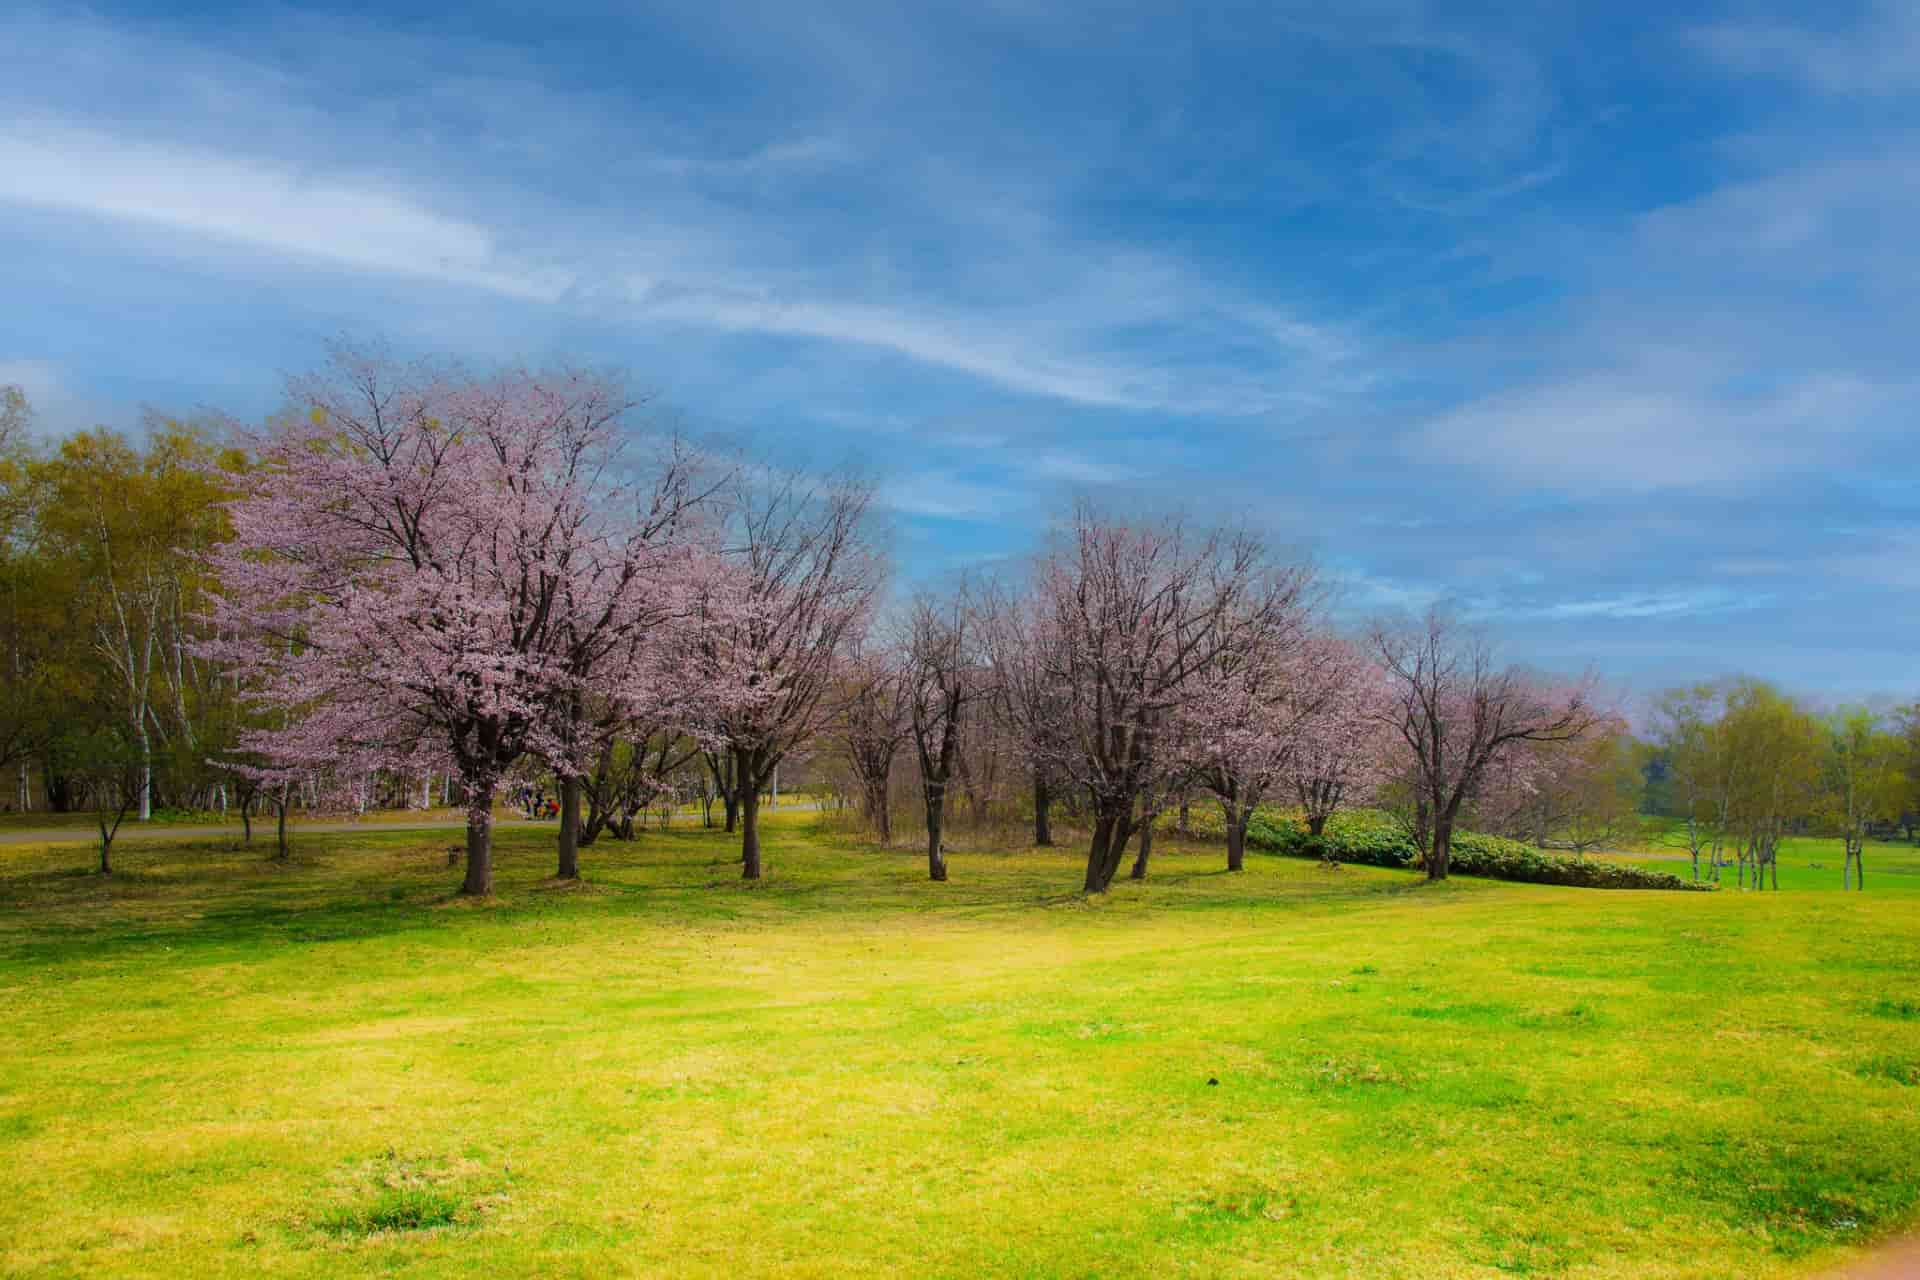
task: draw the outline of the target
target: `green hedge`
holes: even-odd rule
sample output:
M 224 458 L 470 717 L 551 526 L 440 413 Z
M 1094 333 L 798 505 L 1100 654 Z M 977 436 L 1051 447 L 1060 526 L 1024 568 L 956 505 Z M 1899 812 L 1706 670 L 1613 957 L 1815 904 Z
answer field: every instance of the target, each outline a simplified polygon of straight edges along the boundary
M 1372 816 L 1364 811 L 1352 814 L 1337 813 L 1328 820 L 1324 836 L 1310 836 L 1301 824 L 1286 815 L 1262 811 L 1255 814 L 1248 824 L 1247 843 L 1252 848 L 1288 856 L 1309 857 L 1336 862 L 1397 868 L 1416 866 L 1419 855 L 1410 840 L 1388 821 L 1369 821 Z
M 1546 854 L 1519 842 L 1479 833 L 1456 831 L 1452 840 L 1449 873 L 1524 882 L 1598 888 L 1694 891 L 1711 889 L 1667 873 L 1649 871 L 1609 861 L 1577 859 Z M 1418 867 L 1421 859 L 1410 838 L 1387 816 L 1376 811 L 1360 810 L 1332 815 L 1321 837 L 1310 836 L 1296 820 L 1284 814 L 1264 811 L 1255 814 L 1248 825 L 1248 846 L 1284 856 L 1310 857 L 1341 863 L 1400 868 Z

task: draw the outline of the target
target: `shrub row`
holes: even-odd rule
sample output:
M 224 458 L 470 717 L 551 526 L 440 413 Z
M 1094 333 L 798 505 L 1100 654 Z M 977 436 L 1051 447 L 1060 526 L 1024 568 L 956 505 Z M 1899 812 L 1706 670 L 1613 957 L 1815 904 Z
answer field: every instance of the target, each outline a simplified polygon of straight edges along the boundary
M 1609 861 L 1578 859 L 1546 854 L 1520 842 L 1473 832 L 1455 832 L 1452 843 L 1449 873 L 1522 882 L 1596 888 L 1693 891 L 1711 889 L 1667 873 L 1649 871 Z M 1420 866 L 1420 855 L 1409 837 L 1382 814 L 1365 810 L 1333 815 L 1321 837 L 1310 836 L 1299 823 L 1287 815 L 1262 811 L 1249 822 L 1247 843 L 1253 848 L 1286 856 L 1317 858 L 1339 863 L 1404 868 Z

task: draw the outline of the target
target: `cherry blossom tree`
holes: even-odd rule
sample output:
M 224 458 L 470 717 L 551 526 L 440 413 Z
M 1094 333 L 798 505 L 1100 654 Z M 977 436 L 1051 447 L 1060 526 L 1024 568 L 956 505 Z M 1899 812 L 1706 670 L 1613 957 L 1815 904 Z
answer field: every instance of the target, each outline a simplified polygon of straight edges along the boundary
M 700 684 L 702 708 L 696 732 L 730 757 L 741 817 L 743 879 L 758 880 L 763 868 L 758 816 L 759 796 L 784 758 L 825 731 L 838 712 L 834 700 L 850 647 L 867 626 L 887 568 L 869 533 L 872 487 L 851 477 L 823 480 L 741 468 L 730 485 L 719 560 L 701 588 L 697 633 L 682 668 Z
M 978 597 L 978 624 L 982 645 L 993 674 L 990 706 L 1031 780 L 1035 847 L 1052 847 L 1051 809 L 1057 780 L 1049 748 L 1068 702 L 1053 677 L 1061 665 L 1053 649 L 1056 633 L 1043 616 L 1039 594 L 989 582 L 981 587 Z
M 864 811 L 883 845 L 891 842 L 890 784 L 894 763 L 910 731 L 902 656 L 888 648 L 857 644 L 847 663 L 844 695 L 840 700 L 841 710 L 830 733 L 860 784 Z
M 1329 695 L 1304 725 L 1289 768 L 1290 782 L 1311 836 L 1323 835 L 1327 821 L 1343 805 L 1372 800 L 1387 781 L 1396 739 L 1381 721 L 1388 691 L 1381 671 L 1357 646 L 1341 637 L 1326 635 L 1321 641 L 1329 650 L 1320 673 Z
M 558 669 L 565 686 L 546 704 L 552 719 L 548 759 L 559 781 L 560 803 L 558 879 L 578 879 L 582 785 L 590 769 L 597 769 L 616 741 L 639 727 L 642 743 L 655 725 L 690 717 L 697 690 L 679 659 L 689 643 L 682 633 L 699 625 L 699 586 L 714 565 L 714 553 L 698 516 L 716 487 L 699 484 L 700 459 L 676 439 L 665 445 L 641 477 L 611 478 L 594 497 L 612 520 L 607 529 L 582 547 L 578 572 L 560 578 L 556 602 Z
M 942 834 L 947 794 L 957 761 L 963 726 L 988 689 L 985 665 L 978 651 L 978 630 L 967 588 L 964 583 L 943 599 L 924 593 L 915 598 L 910 608 L 903 648 L 905 663 L 902 681 L 924 798 L 929 878 L 943 883 L 949 876 Z
M 671 723 L 650 724 L 636 719 L 604 743 L 591 772 L 580 782 L 585 807 L 578 840 L 582 847 L 592 844 L 602 832 L 609 832 L 624 841 L 635 837 L 635 819 L 654 801 L 671 793 L 676 782 L 701 755 L 700 742 Z
M 1310 631 L 1312 570 L 1304 564 L 1272 569 L 1273 581 L 1260 597 L 1265 607 L 1241 643 L 1221 647 L 1211 665 L 1199 671 L 1174 712 L 1174 731 L 1190 764 L 1192 780 L 1215 795 L 1223 809 L 1229 871 L 1243 870 L 1247 826 L 1255 809 L 1287 778 L 1306 732 L 1337 694 L 1340 652 L 1331 641 Z
M 297 409 L 247 437 L 259 465 L 233 479 L 232 537 L 208 556 L 221 584 L 211 612 L 214 655 L 231 662 L 251 700 L 285 712 L 283 725 L 249 730 L 241 745 L 275 767 L 407 768 L 425 751 L 458 777 L 468 805 L 465 894 L 492 893 L 492 810 L 497 784 L 515 761 L 530 751 L 577 775 L 582 741 L 553 709 L 582 690 L 581 638 L 615 648 L 650 623 L 657 598 L 654 533 L 634 522 L 621 421 L 631 404 L 616 378 L 570 370 L 539 373 L 518 369 L 483 375 L 341 347 L 323 371 L 291 384 Z
M 1452 833 L 1461 808 L 1486 779 L 1490 767 L 1512 756 L 1524 743 L 1573 740 L 1588 732 L 1603 715 L 1595 704 L 1591 676 L 1564 687 L 1513 666 L 1499 667 L 1485 638 L 1463 627 L 1451 613 L 1436 605 L 1414 624 L 1377 623 L 1368 639 L 1386 680 L 1387 694 L 1378 719 L 1400 737 L 1418 806 L 1431 828 L 1424 856 L 1430 880 L 1447 877 Z
M 1579 740 L 1519 743 L 1491 768 L 1470 803 L 1474 829 L 1533 842 L 1542 848 L 1559 847 L 1582 853 L 1629 836 L 1636 820 L 1641 775 L 1631 730 L 1623 718 L 1612 716 L 1600 719 Z
M 1085 885 L 1086 892 L 1106 891 L 1141 816 L 1138 803 L 1147 796 L 1147 821 L 1156 800 L 1174 794 L 1190 766 L 1180 747 L 1174 717 L 1207 673 L 1221 669 L 1227 654 L 1252 648 L 1297 594 L 1297 583 L 1271 571 L 1266 546 L 1248 532 L 1199 531 L 1176 518 L 1129 523 L 1113 520 L 1083 501 L 1038 566 L 1034 588 L 1036 604 L 1025 648 L 1045 662 L 1041 677 L 1059 694 L 1059 712 L 1051 722 L 1029 724 L 1028 734 L 1054 774 L 1085 790 L 1094 820 Z

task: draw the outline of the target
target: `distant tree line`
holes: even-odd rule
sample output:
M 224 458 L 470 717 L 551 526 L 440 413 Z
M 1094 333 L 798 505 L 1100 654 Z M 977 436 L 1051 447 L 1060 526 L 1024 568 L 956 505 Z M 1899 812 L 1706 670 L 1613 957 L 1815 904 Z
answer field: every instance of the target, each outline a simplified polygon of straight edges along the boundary
M 1920 820 L 1920 704 L 1898 707 L 1848 706 L 1822 713 L 1768 682 L 1742 677 L 1675 688 L 1662 695 L 1655 708 L 1652 807 L 1683 822 L 1695 878 L 1721 881 L 1725 867 L 1734 867 L 1736 883 L 1760 886 L 1768 874 L 1777 888 L 1779 842 L 1789 834 L 1819 832 L 1841 839 L 1843 887 L 1865 888 L 1865 845 L 1871 837 L 1915 836 Z

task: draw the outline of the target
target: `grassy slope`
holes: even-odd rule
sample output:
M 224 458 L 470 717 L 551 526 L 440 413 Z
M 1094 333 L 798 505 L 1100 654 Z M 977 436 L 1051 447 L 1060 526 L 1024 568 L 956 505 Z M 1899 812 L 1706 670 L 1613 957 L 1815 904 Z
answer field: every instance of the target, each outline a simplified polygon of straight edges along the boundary
M 1914 1218 L 1920 1193 L 1920 896 L 1895 891 L 1766 895 L 1609 893 L 1476 882 L 1426 888 L 1411 874 L 1256 857 L 1243 877 L 1220 874 L 1218 850 L 1167 851 L 1150 882 L 1083 903 L 1070 855 L 957 856 L 953 884 L 927 885 L 917 860 L 817 836 L 794 814 L 774 831 L 769 884 L 740 887 L 723 841 L 691 831 L 588 850 L 586 891 L 545 887 L 551 831 L 506 834 L 498 906 L 447 904 L 446 838 L 399 832 L 309 839 L 291 868 L 206 844 L 129 847 L 113 884 L 73 872 L 84 850 L 0 849 L 0 1268 L 53 1275 L 606 1274 L 1797 1275 Z

